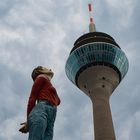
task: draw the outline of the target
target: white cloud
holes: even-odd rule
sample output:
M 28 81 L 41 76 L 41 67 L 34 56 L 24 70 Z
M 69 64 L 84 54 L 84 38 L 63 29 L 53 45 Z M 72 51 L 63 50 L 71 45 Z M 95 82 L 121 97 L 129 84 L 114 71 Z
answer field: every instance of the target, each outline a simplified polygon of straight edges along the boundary
M 18 139 L 22 140 L 27 139 L 27 135 L 22 136 L 23 134 L 21 135 L 19 131 L 18 131 L 20 127 L 20 123 L 21 123 L 20 121 L 24 118 L 20 116 L 22 115 L 18 115 L 18 116 L 7 119 L 2 122 L 1 121 L 0 134 L 0 139 L 3 140 L 18 140 Z
M 118 19 L 119 16 L 118 28 L 121 24 L 122 27 L 120 28 L 126 28 L 132 26 L 133 22 L 133 15 L 135 14 L 134 12 L 136 4 L 136 0 L 125 0 L 121 1 L 115 0 L 106 0 L 108 4 L 112 10 L 111 11 L 113 12 L 112 16 L 114 13 L 114 17 L 116 15 Z
M 120 133 L 118 137 L 118 140 L 130 140 L 130 137 L 132 125 L 133 124 L 132 119 L 134 118 L 129 118 L 131 119 L 128 119 L 124 122 L 122 127 L 120 131 Z
M 138 111 L 135 113 L 124 121 L 122 127 L 121 126 L 119 131 L 120 133 L 118 136 L 118 140 L 125 140 L 138 139 L 139 137 L 137 133 L 140 128 L 140 126 L 138 122 L 139 122 L 140 115 L 140 111 Z
M 0 41 L 3 42 L 8 42 L 16 40 L 22 40 L 22 37 L 20 36 L 21 35 L 16 32 L 10 29 L 4 28 L 6 27 L 1 27 L 0 30 L 1 31 L 0 34 Z

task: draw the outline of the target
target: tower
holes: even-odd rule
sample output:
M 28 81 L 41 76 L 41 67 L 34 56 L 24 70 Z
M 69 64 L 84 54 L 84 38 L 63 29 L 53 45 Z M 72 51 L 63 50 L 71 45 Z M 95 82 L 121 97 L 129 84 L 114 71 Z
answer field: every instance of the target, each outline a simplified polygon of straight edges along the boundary
M 87 33 L 81 36 L 76 40 L 68 58 L 66 64 L 65 68 L 66 74 L 70 81 L 74 84 L 88 96 L 89 96 L 92 102 L 93 106 L 94 129 L 95 140 L 116 140 L 115 135 L 112 118 L 109 101 L 111 95 L 115 89 L 119 84 L 126 74 L 128 70 L 128 66 L 129 66 L 128 60 L 125 54 L 120 47 L 113 38 L 109 35 L 105 33 L 96 31 L 92 16 L 90 16 L 89 33 Z M 92 10 L 91 4 L 89 4 L 89 11 L 91 14 Z

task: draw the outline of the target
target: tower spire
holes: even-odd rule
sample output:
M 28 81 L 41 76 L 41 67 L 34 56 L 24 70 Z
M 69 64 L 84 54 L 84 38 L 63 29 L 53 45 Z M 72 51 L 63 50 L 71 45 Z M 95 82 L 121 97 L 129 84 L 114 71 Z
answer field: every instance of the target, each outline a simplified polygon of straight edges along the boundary
M 90 17 L 89 30 L 89 32 L 95 32 L 96 31 L 94 22 L 92 14 L 92 4 L 90 3 L 89 2 L 88 7 Z

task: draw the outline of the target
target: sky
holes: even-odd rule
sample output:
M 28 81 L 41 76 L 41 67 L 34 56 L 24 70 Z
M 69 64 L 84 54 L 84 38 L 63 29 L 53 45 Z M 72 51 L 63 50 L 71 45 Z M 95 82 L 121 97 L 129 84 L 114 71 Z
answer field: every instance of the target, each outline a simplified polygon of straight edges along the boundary
M 57 116 L 54 129 L 54 140 L 93 140 L 94 138 L 93 118 L 92 105 L 91 100 L 67 79 L 65 72 L 65 64 L 71 50 L 76 39 L 83 34 L 88 32 L 89 16 L 87 4 L 91 1 L 94 5 L 94 11 L 93 13 L 97 31 L 105 32 L 113 37 L 120 46 L 127 56 L 129 61 L 129 68 L 128 73 L 114 92 L 110 99 L 111 108 L 115 131 L 117 140 L 139 140 L 140 136 L 140 85 L 139 79 L 140 65 L 140 50 L 139 46 L 140 42 L 140 30 L 139 26 L 140 18 L 140 1 L 136 0 L 100 0 L 96 1 L 86 0 L 56 0 L 0 0 L 0 140 L 25 140 L 28 138 L 28 134 L 23 134 L 19 133 L 20 123 L 26 121 L 26 112 L 27 104 L 33 82 L 31 78 L 31 73 L 34 67 L 41 65 L 50 68 L 54 71 L 55 75 L 52 81 L 61 99 L 61 103 L 57 111 Z

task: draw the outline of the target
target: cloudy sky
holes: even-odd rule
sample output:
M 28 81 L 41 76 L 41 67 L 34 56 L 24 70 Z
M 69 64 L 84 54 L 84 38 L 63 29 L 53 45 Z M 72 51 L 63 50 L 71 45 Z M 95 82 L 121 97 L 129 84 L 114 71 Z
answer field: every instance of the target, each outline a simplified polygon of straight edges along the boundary
M 73 46 L 74 41 L 81 35 L 88 32 L 88 22 L 89 16 L 87 4 L 92 1 L 88 0 L 18 0 L 0 0 L 0 140 L 26 140 L 29 134 L 20 134 L 18 131 L 21 122 L 26 121 L 26 107 L 32 84 L 32 80 L 30 76 L 33 68 L 39 65 L 47 66 L 56 73 L 52 82 L 55 86 L 62 101 L 60 107 L 59 105 L 55 127 L 54 140 L 93 140 L 94 135 L 92 115 L 92 105 L 90 99 L 71 83 L 65 75 L 65 63 L 68 57 L 69 53 Z M 136 0 L 94 0 L 94 20 L 98 31 L 106 32 L 112 36 L 126 54 L 129 60 L 129 70 L 126 76 L 121 83 L 112 96 L 110 101 L 116 136 L 118 140 L 139 140 L 140 136 L 140 84 L 139 80 L 140 76 L 140 50 L 139 46 L 140 42 L 140 30 L 139 26 L 140 18 L 140 1 Z

